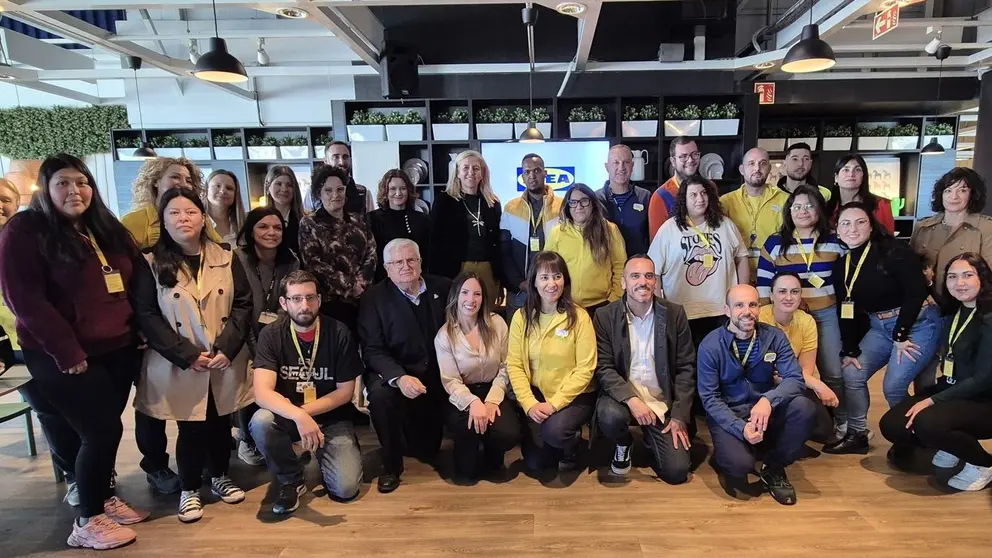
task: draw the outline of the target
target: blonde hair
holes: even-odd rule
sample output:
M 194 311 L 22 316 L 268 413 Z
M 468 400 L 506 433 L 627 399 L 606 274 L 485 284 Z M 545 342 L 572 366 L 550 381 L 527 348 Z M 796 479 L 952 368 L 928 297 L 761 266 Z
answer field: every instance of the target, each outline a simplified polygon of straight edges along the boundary
M 291 209 L 291 213 L 298 219 L 305 215 L 302 202 L 302 194 L 299 183 L 295 174 L 289 166 L 281 165 L 275 165 L 270 168 L 264 180 L 263 186 L 266 200 L 266 206 L 276 208 L 275 203 L 269 191 L 270 184 L 278 178 L 284 176 L 288 177 L 292 183 L 294 195 Z
M 445 193 L 457 200 L 462 200 L 462 185 L 457 173 L 460 163 L 471 156 L 479 159 L 482 170 L 482 177 L 479 184 L 479 192 L 485 200 L 489 208 L 498 203 L 498 199 L 494 193 L 490 181 L 490 170 L 481 153 L 474 150 L 467 150 L 459 153 L 454 162 L 454 171 L 449 178 Z
M 14 183 L 4 178 L 0 178 L 0 188 L 6 188 L 15 195 L 15 201 L 20 205 L 21 194 Z
M 218 169 L 211 172 L 206 181 L 206 188 L 207 192 L 203 200 L 208 216 L 212 205 L 209 196 L 209 184 L 212 179 L 218 176 L 227 176 L 234 182 L 234 201 L 232 205 L 228 210 L 229 218 L 231 222 L 231 226 L 235 231 L 239 231 L 245 219 L 245 212 L 241 197 L 241 190 L 239 181 L 237 177 L 233 172 L 223 169 Z
M 138 173 L 132 186 L 133 206 L 137 208 L 155 205 L 158 197 L 156 186 L 171 165 L 178 165 L 185 167 L 189 172 L 191 177 L 192 189 L 201 199 L 205 199 L 202 174 L 196 164 L 184 157 L 178 158 L 156 157 L 145 162 Z

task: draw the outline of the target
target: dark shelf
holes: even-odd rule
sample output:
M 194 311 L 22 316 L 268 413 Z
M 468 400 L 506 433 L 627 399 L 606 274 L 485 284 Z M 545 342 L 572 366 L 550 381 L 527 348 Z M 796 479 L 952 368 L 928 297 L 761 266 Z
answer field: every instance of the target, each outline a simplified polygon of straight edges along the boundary
M 398 142 L 400 146 L 411 146 L 426 147 L 429 142 L 425 140 L 426 141 L 404 141 Z
M 466 140 L 431 140 L 432 145 L 470 145 L 475 140 L 470 139 Z

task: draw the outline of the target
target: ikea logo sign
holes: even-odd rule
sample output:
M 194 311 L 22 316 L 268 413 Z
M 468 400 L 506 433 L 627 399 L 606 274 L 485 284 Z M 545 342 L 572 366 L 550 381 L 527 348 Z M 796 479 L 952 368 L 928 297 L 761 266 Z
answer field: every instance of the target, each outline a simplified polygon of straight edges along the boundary
M 547 176 L 546 177 L 546 185 L 552 190 L 556 191 L 561 190 L 565 190 L 575 183 L 575 167 L 546 167 Z M 522 167 L 517 167 L 517 192 L 523 191 L 527 188 L 524 179 Z

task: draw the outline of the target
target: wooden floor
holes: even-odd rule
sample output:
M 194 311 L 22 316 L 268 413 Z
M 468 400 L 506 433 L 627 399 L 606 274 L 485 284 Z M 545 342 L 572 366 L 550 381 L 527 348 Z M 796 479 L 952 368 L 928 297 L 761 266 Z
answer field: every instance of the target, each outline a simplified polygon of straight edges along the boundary
M 543 483 L 522 474 L 503 484 L 483 482 L 473 487 L 454 486 L 428 466 L 409 459 L 403 485 L 394 493 L 382 496 L 373 489 L 378 463 L 374 433 L 362 429 L 367 481 L 358 500 L 347 504 L 334 503 L 322 493 L 305 495 L 301 508 L 290 518 L 278 519 L 269 512 L 271 497 L 268 473 L 233 459 L 232 476 L 248 493 L 246 502 L 229 506 L 208 497 L 205 517 L 197 524 L 181 525 L 175 517 L 178 497 L 153 495 L 138 467 L 139 454 L 134 444 L 132 416 L 128 416 L 118 463 L 120 494 L 132 503 L 153 510 L 152 519 L 137 526 L 138 542 L 124 548 L 100 554 L 146 558 L 186 556 L 217 557 L 267 557 L 381 555 L 465 555 L 758 556 L 799 556 L 810 553 L 857 557 L 989 556 L 990 492 L 958 493 L 942 487 L 933 477 L 894 472 L 884 460 L 888 444 L 877 436 L 869 456 L 821 456 L 801 461 L 788 470 L 800 499 L 795 507 L 780 506 L 766 494 L 744 502 L 725 495 L 706 459 L 708 432 L 695 447 L 695 461 L 704 460 L 687 485 L 672 487 L 656 481 L 647 468 L 636 468 L 625 484 L 609 484 L 601 476 L 608 466 Z M 20 421 L 0 426 L 0 557 L 99 554 L 70 549 L 65 544 L 74 510 L 61 502 L 65 486 L 53 483 L 51 464 L 41 437 L 39 458 L 28 458 Z M 875 403 L 870 423 L 874 429 L 884 404 L 877 376 L 872 383 Z M 608 461 L 611 448 L 601 444 L 594 452 L 602 464 Z M 313 464 L 307 471 L 311 488 L 319 482 Z M 519 450 L 508 457 L 519 471 Z M 441 460 L 451 463 L 447 442 Z M 637 453 L 634 462 L 643 466 L 643 452 Z M 170 442 L 175 442 L 175 428 L 170 424 Z

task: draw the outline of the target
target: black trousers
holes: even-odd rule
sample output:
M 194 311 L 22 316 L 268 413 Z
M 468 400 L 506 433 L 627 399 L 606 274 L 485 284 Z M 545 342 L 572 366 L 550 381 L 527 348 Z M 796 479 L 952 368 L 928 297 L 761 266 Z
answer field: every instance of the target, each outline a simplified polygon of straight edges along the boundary
M 907 419 L 905 415 L 914 404 L 937 393 L 946 387 L 946 383 L 942 381 L 919 394 L 908 397 L 886 412 L 880 421 L 880 430 L 883 436 L 895 445 L 907 447 L 924 447 L 945 451 L 970 464 L 983 467 L 992 467 L 992 456 L 980 445 L 979 440 L 992 439 L 992 400 L 956 400 L 937 403 L 915 415 L 912 430 L 905 429 Z
M 680 443 L 680 447 L 676 450 L 671 433 L 662 433 L 666 425 L 656 422 L 655 424 L 641 428 L 643 433 L 646 445 L 652 456 L 652 468 L 660 479 L 669 484 L 681 484 L 687 482 L 691 463 L 689 450 Z M 596 406 L 596 418 L 601 432 L 618 445 L 631 445 L 634 439 L 629 430 L 632 420 L 632 416 L 628 407 L 605 394 L 600 394 Z M 693 437 L 692 426 L 687 424 L 689 439 Z
M 153 473 L 169 466 L 169 455 L 167 451 L 166 421 L 146 415 L 136 410 L 135 415 L 135 433 L 136 443 L 142 456 L 139 465 L 146 473 Z
M 404 453 L 430 462 L 436 457 L 442 440 L 443 430 L 442 410 L 444 405 L 451 405 L 447 401 L 447 395 L 440 383 L 427 385 L 427 393 L 413 399 L 406 398 L 399 389 L 390 386 L 378 377 L 365 376 L 368 389 L 368 405 L 372 422 L 382 449 L 383 473 L 399 475 L 403 472 L 403 459 Z
M 19 392 L 38 417 L 41 427 L 49 446 L 53 462 L 66 475 L 66 482 L 70 483 L 75 482 L 75 463 L 81 444 L 80 436 L 73 428 L 62 414 L 48 399 L 44 394 L 39 382 L 31 381 L 19 388 Z
M 705 317 L 689 320 L 689 325 L 692 338 L 694 345 L 697 349 L 705 336 L 725 323 L 728 319 L 724 316 L 713 316 L 711 317 Z
M 481 436 L 473 429 L 468 428 L 469 409 L 461 411 L 449 402 L 445 415 L 445 421 L 454 443 L 454 462 L 456 476 L 472 479 L 478 478 L 484 470 L 479 460 L 479 445 L 483 445 L 484 466 L 493 469 L 503 466 L 505 452 L 514 447 L 521 438 L 521 429 L 515 406 L 508 396 L 499 404 L 500 414 Z M 466 385 L 470 392 L 484 402 L 492 384 L 486 383 Z
M 542 423 L 538 424 L 524 414 L 523 419 L 527 427 L 521 448 L 526 466 L 533 471 L 554 467 L 562 455 L 572 453 L 581 441 L 582 427 L 590 421 L 595 410 L 596 392 L 581 393 L 567 406 L 557 411 Z M 541 402 L 546 402 L 545 398 L 538 388 L 531 386 L 534 396 Z
M 141 365 L 141 353 L 133 346 L 101 355 L 87 357 L 88 370 L 81 374 L 64 374 L 48 353 L 23 349 L 25 363 L 40 393 L 65 420 L 79 437 L 80 443 L 75 459 L 74 472 L 80 499 L 80 515 L 85 518 L 103 514 L 103 502 L 111 496 L 110 481 L 123 431 L 121 416 L 126 405 L 132 385 Z
M 176 446 L 176 456 L 179 476 L 182 490 L 199 490 L 202 485 L 203 470 L 206 466 L 211 477 L 220 477 L 228 474 L 231 449 L 231 414 L 218 416 L 212 392 L 208 390 L 208 401 L 206 421 L 177 421 L 178 431 Z

